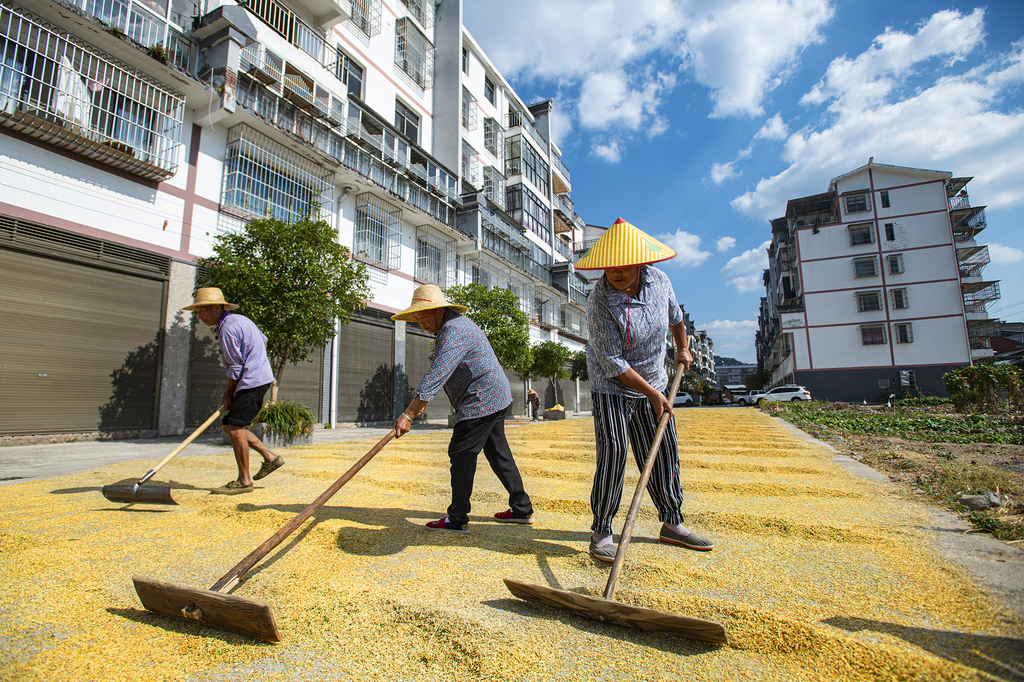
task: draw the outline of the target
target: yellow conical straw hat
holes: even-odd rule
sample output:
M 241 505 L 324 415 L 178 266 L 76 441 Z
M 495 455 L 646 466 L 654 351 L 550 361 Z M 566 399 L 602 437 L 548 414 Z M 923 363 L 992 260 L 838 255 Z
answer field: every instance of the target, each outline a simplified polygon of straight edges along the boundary
M 576 270 L 588 270 L 627 267 L 658 262 L 670 259 L 677 255 L 674 250 L 637 228 L 620 217 L 575 265 Z

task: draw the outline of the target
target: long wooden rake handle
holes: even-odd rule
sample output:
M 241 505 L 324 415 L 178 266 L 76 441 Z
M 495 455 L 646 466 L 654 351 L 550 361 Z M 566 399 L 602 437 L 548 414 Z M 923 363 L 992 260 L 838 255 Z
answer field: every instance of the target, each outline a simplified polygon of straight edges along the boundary
M 208 428 L 225 410 L 222 406 L 213 414 L 200 426 L 194 431 L 177 447 L 135 484 L 133 490 L 137 490 L 137 488 L 150 479 L 158 471 Z
M 289 522 L 232 568 L 209 589 L 218 592 L 238 582 L 244 574 L 285 539 L 306 520 L 318 510 L 335 494 L 396 435 L 396 430 L 391 430 L 370 450 L 313 502 Z
M 604 593 L 604 598 L 608 600 L 613 599 L 617 581 L 631 537 L 636 518 L 643 496 L 644 491 L 652 473 L 654 463 L 669 421 L 673 417 L 667 410 L 662 415 L 642 473 L 631 503 L 630 508 L 620 538 L 616 554 Z M 683 372 L 679 363 L 676 367 L 676 375 L 669 396 L 673 402 L 679 387 Z

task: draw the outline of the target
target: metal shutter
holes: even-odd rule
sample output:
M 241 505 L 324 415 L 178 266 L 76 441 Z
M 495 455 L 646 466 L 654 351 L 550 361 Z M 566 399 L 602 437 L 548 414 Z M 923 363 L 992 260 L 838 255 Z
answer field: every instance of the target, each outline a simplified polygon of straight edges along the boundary
M 188 386 L 188 400 L 186 414 L 186 429 L 194 429 L 203 423 L 221 404 L 223 393 L 227 385 L 226 373 L 220 362 L 218 347 L 212 328 L 203 323 L 194 315 L 185 311 L 190 316 L 193 327 L 192 345 L 190 355 Z M 213 433 L 220 431 L 221 422 L 217 421 L 207 431 Z
M 406 377 L 407 383 L 404 404 L 408 405 L 420 383 L 430 366 L 431 345 L 433 340 L 433 336 L 412 332 L 407 332 L 406 339 Z M 446 392 L 442 388 L 428 405 L 424 414 L 429 420 L 445 420 L 452 412 L 451 403 Z M 407 328 L 415 323 L 407 323 Z
M 278 377 L 279 385 L 278 399 L 294 401 L 304 404 L 310 408 L 319 421 L 322 412 L 322 380 L 324 352 L 322 348 L 310 349 L 310 355 L 308 360 L 297 364 L 288 364 L 282 372 L 282 376 Z
M 341 328 L 338 358 L 337 422 L 341 423 L 350 422 L 361 423 L 393 421 L 393 376 L 394 328 L 362 321 L 354 320 Z
M 0 249 L 0 432 L 5 435 L 59 433 L 82 431 L 154 429 L 161 352 L 165 282 L 114 270 L 100 268 L 21 251 Z

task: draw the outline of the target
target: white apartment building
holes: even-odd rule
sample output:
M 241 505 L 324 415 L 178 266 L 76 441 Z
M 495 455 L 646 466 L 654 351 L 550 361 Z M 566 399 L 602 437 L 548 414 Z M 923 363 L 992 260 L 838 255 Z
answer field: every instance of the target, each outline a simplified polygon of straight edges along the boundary
M 884 402 L 891 395 L 946 395 L 942 375 L 992 353 L 988 341 L 998 323 L 988 318 L 987 306 L 999 297 L 998 282 L 984 282 L 981 272 L 989 261 L 988 247 L 976 243 L 976 236 L 985 226 L 984 207 L 971 206 L 965 188 L 971 178 L 954 178 L 951 173 L 879 164 L 873 162 L 832 180 L 826 193 L 790 200 L 784 217 L 772 221 L 772 239 L 757 337 L 758 364 L 774 372 L 772 386 L 790 382 L 806 386 L 815 398 L 842 401 Z
M 180 433 L 204 420 L 217 406 L 224 379 L 210 331 L 181 312 L 196 286 L 195 258 L 211 255 L 215 236 L 263 214 L 289 220 L 318 200 L 322 216 L 369 271 L 373 301 L 308 362 L 285 369 L 280 396 L 308 403 L 325 423 L 390 421 L 406 403 L 429 363 L 429 336 L 389 317 L 407 305 L 416 286 L 430 281 L 444 288 L 473 281 L 510 288 L 530 315 L 533 340 L 554 339 L 576 349 L 585 347 L 585 281 L 571 267 L 572 246 L 584 227 L 570 200 L 569 174 L 549 131 L 550 101 L 525 106 L 463 26 L 461 0 L 148 0 L 0 0 L 0 348 L 6 375 L 0 386 L 0 436 L 101 431 Z M 587 388 L 563 382 L 564 405 L 589 410 Z M 432 419 L 446 416 L 450 407 L 442 393 L 427 413 Z M 522 410 L 526 387 L 513 376 L 515 410 Z

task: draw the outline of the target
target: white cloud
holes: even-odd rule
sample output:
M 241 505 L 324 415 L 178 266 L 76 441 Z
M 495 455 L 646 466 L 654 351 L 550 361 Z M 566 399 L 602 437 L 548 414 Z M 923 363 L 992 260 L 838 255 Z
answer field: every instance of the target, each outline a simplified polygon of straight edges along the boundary
M 1024 251 L 1016 248 L 993 243 L 989 243 L 988 246 L 990 256 L 993 263 L 1000 265 L 1009 265 L 1024 260 Z
M 734 170 L 734 162 L 726 163 L 714 163 L 711 168 L 710 173 L 710 178 L 715 185 L 719 185 L 729 178 L 735 177 L 740 174 Z
M 579 120 L 582 127 L 601 130 L 620 128 L 632 131 L 646 128 L 650 137 L 665 131 L 667 124 L 656 111 L 664 92 L 671 91 L 675 84 L 675 77 L 670 74 L 660 74 L 648 75 L 636 82 L 622 70 L 590 74 L 584 80 L 581 88 L 579 103 Z
M 777 113 L 771 118 L 765 124 L 755 135 L 755 139 L 784 140 L 788 134 L 788 130 L 779 113 Z
M 725 236 L 718 239 L 716 243 L 716 247 L 719 252 L 727 251 L 733 248 L 737 243 L 735 238 L 729 236 Z
M 617 163 L 621 160 L 622 150 L 620 143 L 616 140 L 612 140 L 604 144 L 598 140 L 592 145 L 591 154 L 612 163 Z
M 917 64 L 940 57 L 946 65 L 960 61 L 969 50 L 980 47 L 982 10 L 967 15 L 941 11 L 922 24 L 913 36 L 888 29 L 865 53 L 854 59 L 843 57 L 833 61 L 821 83 L 804 99 L 807 103 L 828 102 L 826 124 L 801 130 L 788 137 L 782 157 L 789 165 L 777 175 L 761 179 L 753 189 L 731 201 L 733 208 L 752 217 L 770 219 L 781 215 L 788 199 L 826 191 L 830 179 L 864 164 L 870 156 L 880 163 L 950 171 L 959 176 L 972 176 L 971 193 L 995 209 L 1024 203 L 1024 111 L 1014 109 L 1004 113 L 998 109 L 1001 100 L 1024 82 L 1024 40 L 1014 44 L 1009 54 L 994 57 L 958 75 L 945 71 L 927 81 L 922 77 L 911 85 L 902 82 Z
M 767 250 L 772 240 L 767 240 L 757 247 L 745 251 L 741 254 L 730 259 L 721 270 L 728 278 L 728 283 L 734 286 L 738 291 L 745 293 L 763 291 L 763 270 L 768 267 Z
M 715 355 L 732 357 L 751 364 L 755 362 L 753 355 L 753 341 L 758 328 L 758 322 L 754 320 L 723 320 L 717 319 L 707 324 L 695 324 L 696 329 L 707 331 L 714 343 Z
M 700 237 L 678 229 L 674 234 L 657 235 L 658 239 L 676 251 L 678 255 L 666 263 L 682 266 L 695 266 L 701 264 L 713 254 L 700 250 L 701 239 Z

